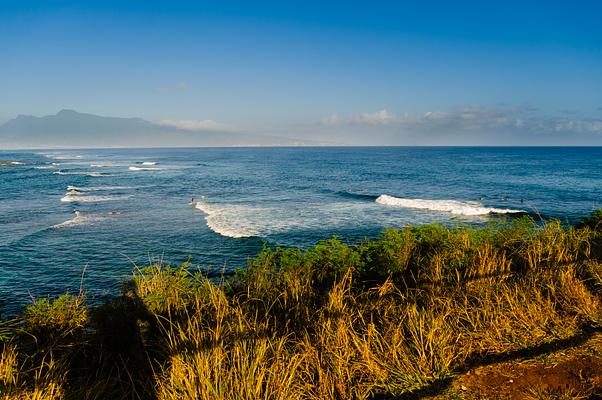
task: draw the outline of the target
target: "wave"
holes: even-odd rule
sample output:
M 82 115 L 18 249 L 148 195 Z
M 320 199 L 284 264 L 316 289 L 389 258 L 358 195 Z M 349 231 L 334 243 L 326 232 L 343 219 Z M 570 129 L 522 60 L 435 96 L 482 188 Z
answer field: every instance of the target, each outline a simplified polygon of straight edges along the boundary
M 249 204 L 231 203 L 227 204 L 199 201 L 193 206 L 204 213 L 207 226 L 214 232 L 220 235 L 232 238 L 261 237 L 267 237 L 288 232 L 297 232 L 301 230 L 319 230 L 329 227 L 335 228 L 347 222 L 357 220 L 358 214 L 362 215 L 366 208 L 366 204 L 375 204 L 373 203 L 358 203 L 354 204 L 347 201 L 310 203 L 303 201 L 295 201 L 284 205 L 280 202 L 257 204 Z
M 132 171 L 154 171 L 161 170 L 161 168 L 149 167 L 140 167 L 130 166 L 128 169 Z
M 110 175 L 105 173 L 99 172 L 93 172 L 73 171 L 55 171 L 57 172 L 53 172 L 53 174 L 58 175 L 84 175 L 92 177 L 103 177 L 112 176 Z
M 98 202 L 111 201 L 124 200 L 129 198 L 131 196 L 89 196 L 83 195 L 79 192 L 73 190 L 66 193 L 64 197 L 60 198 L 62 202 Z
M 348 192 L 350 191 L 340 191 L 336 193 L 343 197 L 358 200 L 371 201 L 375 201 L 379 196 L 367 194 Z
M 232 220 L 231 216 L 234 208 L 240 208 L 245 206 L 238 206 L 220 207 L 220 206 L 203 202 L 197 202 L 195 207 L 206 214 L 205 219 L 208 227 L 213 231 L 223 236 L 234 238 L 242 238 L 259 236 L 260 232 L 250 224 L 245 224 L 244 222 Z
M 132 189 L 132 187 L 128 186 L 105 186 L 85 187 L 81 187 L 69 185 L 67 187 L 68 192 L 69 191 L 84 192 L 101 191 L 120 190 Z
M 50 169 L 55 169 L 56 167 L 52 165 L 46 165 L 42 166 L 37 166 L 33 168 L 38 169 L 43 169 L 41 170 Z
M 141 163 L 143 165 L 156 165 L 159 163 L 150 161 L 146 161 Z
M 104 219 L 98 216 L 88 215 L 84 215 L 79 211 L 75 211 L 75 216 L 74 217 L 59 224 L 54 225 L 50 228 L 63 228 L 71 226 L 85 225 L 100 221 L 100 220 Z
M 527 213 L 524 210 L 504 209 L 482 206 L 480 202 L 466 202 L 455 200 L 435 200 L 415 199 L 399 198 L 384 194 L 375 199 L 376 203 L 389 206 L 437 211 L 446 212 L 459 215 L 473 216 L 493 214 L 508 214 Z

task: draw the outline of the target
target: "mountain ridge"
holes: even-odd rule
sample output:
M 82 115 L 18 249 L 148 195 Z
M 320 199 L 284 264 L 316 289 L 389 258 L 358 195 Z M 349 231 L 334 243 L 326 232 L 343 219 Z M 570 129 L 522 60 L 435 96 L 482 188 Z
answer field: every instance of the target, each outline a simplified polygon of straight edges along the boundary
M 114 117 L 83 113 L 70 109 L 63 109 L 53 115 L 39 116 L 21 114 L 0 126 L 0 146 L 7 148 L 35 148 L 50 147 L 54 148 L 117 147 L 198 147 L 261 146 L 301 146 L 316 145 L 317 142 L 280 137 L 218 130 L 192 130 L 158 124 L 138 117 Z

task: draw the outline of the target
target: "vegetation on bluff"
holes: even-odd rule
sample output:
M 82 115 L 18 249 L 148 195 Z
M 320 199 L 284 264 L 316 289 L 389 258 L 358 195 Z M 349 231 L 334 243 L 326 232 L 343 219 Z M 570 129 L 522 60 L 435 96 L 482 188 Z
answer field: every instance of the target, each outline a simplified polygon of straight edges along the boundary
M 377 399 L 426 397 L 472 398 L 480 395 L 469 387 L 454 385 L 457 377 L 482 366 L 545 355 L 595 340 L 588 348 L 588 360 L 601 360 L 602 344 L 599 334 L 602 323 L 602 212 L 596 212 L 577 227 L 566 227 L 555 221 L 541 225 L 527 219 L 482 228 L 426 226 L 385 231 L 379 239 L 350 246 L 336 239 L 324 241 L 309 249 L 265 248 L 246 268 L 219 282 L 189 271 L 186 264 L 177 268 L 155 265 L 137 270 L 120 295 L 97 307 L 85 307 L 85 293 L 62 296 L 53 301 L 43 299 L 28 307 L 20 318 L 4 322 L 0 329 L 0 399 L 104 398 L 185 399 Z M 580 384 L 573 387 L 530 387 L 518 394 L 527 398 L 568 398 L 601 395 L 602 382 L 584 372 Z

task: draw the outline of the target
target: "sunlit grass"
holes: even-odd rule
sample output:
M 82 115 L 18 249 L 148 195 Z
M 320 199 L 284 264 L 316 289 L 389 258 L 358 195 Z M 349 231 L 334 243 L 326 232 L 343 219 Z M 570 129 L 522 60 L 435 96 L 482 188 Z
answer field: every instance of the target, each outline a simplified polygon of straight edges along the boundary
M 0 399 L 98 398 L 221 399 L 360 399 L 378 396 L 395 396 L 423 388 L 454 376 L 465 366 L 483 358 L 523 351 L 555 340 L 569 338 L 588 328 L 599 327 L 602 320 L 601 293 L 600 226 L 593 216 L 576 229 L 553 221 L 541 226 L 527 219 L 485 228 L 448 228 L 438 225 L 385 231 L 379 240 L 349 246 L 333 238 L 307 250 L 267 248 L 232 278 L 219 283 L 185 269 L 155 265 L 135 271 L 123 295 L 91 310 L 84 307 L 84 296 L 63 296 L 53 301 L 43 299 L 26 308 L 19 324 L 11 324 L 0 355 Z

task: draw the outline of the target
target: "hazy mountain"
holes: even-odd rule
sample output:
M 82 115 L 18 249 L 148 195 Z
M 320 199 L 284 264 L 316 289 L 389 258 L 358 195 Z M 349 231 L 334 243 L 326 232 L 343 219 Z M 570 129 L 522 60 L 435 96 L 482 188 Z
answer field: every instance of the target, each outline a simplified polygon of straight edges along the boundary
M 8 148 L 79 147 L 169 147 L 222 146 L 283 146 L 308 145 L 312 142 L 287 138 L 207 130 L 190 130 L 156 124 L 139 118 L 125 118 L 107 117 L 81 113 L 71 110 L 63 110 L 54 115 L 40 117 L 21 115 L 0 126 L 0 147 Z

